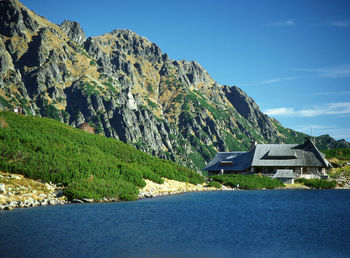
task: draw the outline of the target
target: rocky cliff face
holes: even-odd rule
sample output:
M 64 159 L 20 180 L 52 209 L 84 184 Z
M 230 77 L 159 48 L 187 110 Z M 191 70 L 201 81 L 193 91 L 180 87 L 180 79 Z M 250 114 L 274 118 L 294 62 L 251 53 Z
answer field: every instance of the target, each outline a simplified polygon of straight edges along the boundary
M 95 128 L 95 132 L 133 144 L 140 149 L 160 157 L 170 159 L 194 168 L 201 168 L 219 151 L 248 149 L 251 141 L 276 143 L 300 142 L 304 141 L 304 135 L 282 127 L 277 121 L 262 113 L 256 103 L 239 88 L 217 84 L 197 61 L 172 60 L 155 44 L 129 30 L 116 30 L 97 37 L 87 38 L 77 22 L 65 21 L 59 26 L 48 21 L 29 10 L 16 0 L 0 1 L 0 109 L 19 107 L 27 114 L 51 117 L 77 127 L 87 122 Z

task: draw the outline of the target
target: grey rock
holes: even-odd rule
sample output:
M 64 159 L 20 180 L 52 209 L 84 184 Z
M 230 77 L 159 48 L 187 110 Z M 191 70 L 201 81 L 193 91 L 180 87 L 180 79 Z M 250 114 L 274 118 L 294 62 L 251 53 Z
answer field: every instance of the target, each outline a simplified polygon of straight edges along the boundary
M 83 198 L 82 201 L 86 203 L 93 203 L 94 200 L 93 199 Z
M 0 33 L 8 37 L 17 36 L 25 36 L 25 31 L 35 32 L 39 25 L 37 21 L 33 18 L 28 9 L 22 7 L 17 4 L 18 2 L 14 0 L 7 0 L 5 1 L 0 1 L 0 25 L 1 23 L 0 29 Z
M 9 203 L 9 206 L 12 207 L 16 207 L 18 203 L 17 201 L 13 201 Z
M 86 41 L 86 36 L 84 32 L 79 23 L 74 21 L 64 20 L 60 25 L 61 29 L 65 32 L 70 39 L 81 45 L 82 44 Z
M 84 201 L 79 199 L 74 199 L 73 198 L 72 203 L 84 203 Z
M 0 184 L 0 193 L 5 194 L 7 193 L 6 189 L 5 184 Z

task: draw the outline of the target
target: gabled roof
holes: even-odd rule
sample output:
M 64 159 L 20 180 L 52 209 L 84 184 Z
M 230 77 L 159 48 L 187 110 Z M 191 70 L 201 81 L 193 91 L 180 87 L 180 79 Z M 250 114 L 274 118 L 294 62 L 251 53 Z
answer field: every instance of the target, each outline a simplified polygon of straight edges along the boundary
M 215 157 L 208 164 L 204 169 L 204 171 L 220 171 L 222 168 L 226 171 L 243 171 L 250 167 L 251 161 L 252 161 L 253 153 L 251 152 L 244 152 L 240 151 L 238 152 L 221 152 L 217 153 Z
M 325 155 L 319 151 L 311 140 L 307 140 L 302 144 L 257 144 L 250 152 L 221 152 L 217 153 L 213 160 L 212 159 L 204 169 L 206 171 L 221 171 L 222 169 L 225 171 L 244 171 L 251 167 L 257 166 L 258 167 L 329 167 L 330 163 L 325 159 Z
M 255 146 L 254 157 L 251 166 L 305 166 L 324 167 L 328 167 L 329 163 L 322 154 L 318 150 L 314 144 L 310 141 L 307 141 L 303 144 L 259 144 Z

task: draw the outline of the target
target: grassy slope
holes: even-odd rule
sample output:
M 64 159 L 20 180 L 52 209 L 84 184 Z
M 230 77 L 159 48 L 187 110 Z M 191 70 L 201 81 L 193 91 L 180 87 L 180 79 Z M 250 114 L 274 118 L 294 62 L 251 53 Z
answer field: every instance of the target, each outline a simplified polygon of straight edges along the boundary
M 329 174 L 331 178 L 337 179 L 342 178 L 348 180 L 350 180 L 350 166 L 346 164 L 350 161 L 350 148 L 338 148 L 340 149 L 336 149 L 323 151 L 326 155 L 326 158 L 332 163 L 333 167 L 328 173 Z
M 327 150 L 321 151 L 326 154 L 326 157 L 327 159 L 336 158 L 340 160 L 350 160 L 350 148 L 341 148 L 337 149 Z
M 69 198 L 92 198 L 96 200 L 106 197 L 128 200 L 135 199 L 138 193 L 138 187 L 145 186 L 144 178 L 160 183 L 163 183 L 162 177 L 195 184 L 203 182 L 203 178 L 195 172 L 170 161 L 163 160 L 149 155 L 117 140 L 87 133 L 51 119 L 18 115 L 8 112 L 0 112 L 0 170 L 15 173 L 19 173 L 34 179 L 38 179 L 60 183 L 68 187 L 65 192 Z

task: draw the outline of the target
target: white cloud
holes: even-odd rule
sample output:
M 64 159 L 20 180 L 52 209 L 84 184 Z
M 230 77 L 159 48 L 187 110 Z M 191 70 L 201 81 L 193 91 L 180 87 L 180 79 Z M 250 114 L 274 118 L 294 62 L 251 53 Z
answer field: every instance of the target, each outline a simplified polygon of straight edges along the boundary
M 293 108 L 289 108 L 281 107 L 280 108 L 268 109 L 264 111 L 264 113 L 270 116 L 291 116 L 295 114 L 295 110 Z
M 335 27 L 350 28 L 350 21 L 348 20 L 346 21 L 339 21 L 331 22 L 330 26 Z
M 326 105 L 320 106 L 316 106 L 312 108 L 308 109 L 296 110 L 294 108 L 278 107 L 280 108 L 269 109 L 265 110 L 264 113 L 270 116 L 279 116 L 302 117 L 312 117 L 326 115 L 345 115 L 350 114 L 350 102 L 341 102 L 337 103 L 330 103 Z
M 237 83 L 237 85 L 244 86 L 250 86 L 263 85 L 277 83 L 283 81 L 295 80 L 297 78 L 293 77 L 283 77 L 279 78 L 275 78 L 266 80 L 262 80 L 258 82 L 250 83 Z
M 270 23 L 265 24 L 265 26 L 275 26 L 279 27 L 284 26 L 291 26 L 295 25 L 295 22 L 293 20 L 289 19 L 290 20 L 276 22 Z
M 297 71 L 314 73 L 318 74 L 323 77 L 332 78 L 341 78 L 350 77 L 350 65 L 348 64 L 344 65 L 337 66 L 324 68 L 311 68 L 293 69 L 291 70 Z

